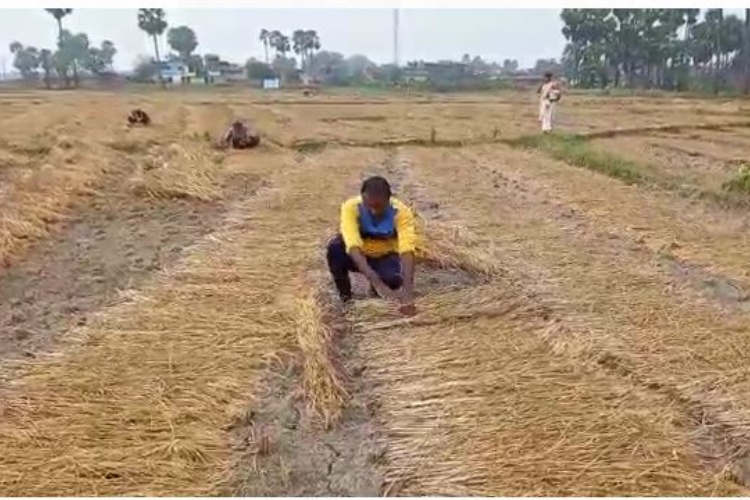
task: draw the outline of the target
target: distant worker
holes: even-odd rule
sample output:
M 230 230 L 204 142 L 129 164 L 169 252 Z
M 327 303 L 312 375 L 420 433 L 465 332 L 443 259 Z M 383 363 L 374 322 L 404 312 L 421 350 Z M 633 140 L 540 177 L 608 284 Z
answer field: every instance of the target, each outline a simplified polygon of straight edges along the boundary
M 538 91 L 540 100 L 539 107 L 539 121 L 541 122 L 542 132 L 546 133 L 552 131 L 553 125 L 553 121 L 557 105 L 562 96 L 562 87 L 560 81 L 554 78 L 552 72 L 547 72 L 544 76 L 544 80 Z
M 366 179 L 361 187 L 361 195 L 349 199 L 342 204 L 340 216 L 340 233 L 329 241 L 327 248 L 327 262 L 335 286 L 342 301 L 349 302 L 352 298 L 352 288 L 349 272 L 360 272 L 370 282 L 370 290 L 385 299 L 398 301 L 401 314 L 412 315 L 416 313 L 414 298 L 414 277 L 416 242 L 417 238 L 414 212 L 404 203 L 392 196 L 391 187 L 386 179 L 377 176 Z
M 230 146 L 235 149 L 247 149 L 256 147 L 260 141 L 260 137 L 258 133 L 254 131 L 250 131 L 248 127 L 240 120 L 235 120 L 224 136 L 222 141 L 224 146 Z
M 137 125 L 142 125 L 147 126 L 152 122 L 149 116 L 146 112 L 139 108 L 137 108 L 130 112 L 127 118 L 128 123 L 132 126 Z

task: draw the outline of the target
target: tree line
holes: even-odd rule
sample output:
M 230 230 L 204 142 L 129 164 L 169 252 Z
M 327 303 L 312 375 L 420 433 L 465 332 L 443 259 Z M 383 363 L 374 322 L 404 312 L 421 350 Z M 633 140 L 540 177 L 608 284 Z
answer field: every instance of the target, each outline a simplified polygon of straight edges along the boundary
M 731 87 L 750 92 L 750 9 L 745 9 L 745 21 L 734 15 L 725 15 L 723 9 L 707 9 L 701 18 L 701 9 L 563 9 L 561 15 L 563 23 L 562 33 L 567 42 L 563 54 L 563 71 L 572 84 L 585 88 L 624 87 L 640 87 L 676 90 L 710 90 L 717 92 Z
M 299 82 L 303 76 L 321 84 L 344 85 L 371 82 L 391 83 L 401 78 L 408 79 L 409 71 L 424 67 L 424 61 L 412 61 L 404 68 L 396 68 L 392 64 L 378 65 L 362 54 L 346 56 L 338 52 L 323 50 L 321 38 L 315 29 L 298 29 L 288 34 L 278 30 L 262 29 L 258 38 L 264 49 L 264 60 L 250 58 L 244 65 L 245 75 L 252 80 L 279 78 L 285 82 Z M 69 87 L 79 85 L 81 74 L 100 76 L 114 75 L 113 58 L 117 52 L 113 42 L 105 39 L 100 46 L 93 46 L 85 33 L 72 33 L 64 28 L 64 20 L 73 13 L 73 9 L 45 9 L 56 21 L 58 38 L 57 50 L 41 49 L 15 42 L 11 45 L 14 66 L 26 80 L 38 80 L 41 74 L 46 87 L 50 87 L 55 80 Z M 195 31 L 187 25 L 170 27 L 164 10 L 157 8 L 142 8 L 137 11 L 136 25 L 153 41 L 153 56 L 140 58 L 136 62 L 134 75 L 137 80 L 148 81 L 158 80 L 162 63 L 178 61 L 186 65 L 191 73 L 201 77 L 219 69 L 231 65 L 216 54 L 198 54 L 199 41 Z M 517 60 L 507 59 L 501 64 L 485 62 L 480 56 L 470 57 L 467 53 L 462 60 L 468 71 L 460 76 L 494 73 L 512 74 L 520 69 Z M 536 69 L 558 69 L 560 64 L 553 60 L 538 60 Z M 451 72 L 439 71 L 431 76 L 438 80 L 454 78 Z M 161 41 L 165 34 L 170 51 L 166 54 L 160 53 Z
M 80 72 L 102 75 L 112 71 L 113 60 L 116 50 L 114 43 L 108 40 L 104 40 L 99 47 L 91 45 L 89 38 L 85 33 L 73 33 L 65 29 L 63 25 L 63 19 L 72 13 L 73 9 L 45 9 L 55 21 L 57 28 L 57 50 L 27 46 L 17 41 L 11 43 L 9 49 L 14 58 L 14 66 L 21 74 L 24 79 L 37 79 L 41 70 L 45 85 L 49 88 L 55 75 L 64 81 L 66 87 L 79 84 Z
M 540 59 L 533 69 L 533 74 L 548 71 L 564 74 L 572 85 L 587 88 L 624 87 L 642 87 L 680 90 L 710 89 L 715 92 L 734 86 L 750 92 L 750 9 L 746 9 L 744 21 L 735 15 L 725 15 L 723 9 L 708 9 L 701 14 L 700 9 L 562 9 L 561 16 L 566 43 L 561 61 Z M 442 61 L 442 70 L 435 70 L 436 65 L 413 60 L 403 67 L 375 64 L 363 55 L 346 56 L 340 53 L 324 50 L 321 38 L 315 30 L 298 29 L 289 34 L 276 30 L 262 29 L 258 37 L 264 49 L 264 60 L 250 59 L 244 65 L 246 76 L 254 81 L 276 76 L 286 82 L 298 80 L 304 76 L 323 83 L 338 85 L 370 81 L 391 81 L 407 79 L 422 72 L 451 84 L 453 80 L 480 79 L 485 75 L 507 75 L 519 72 L 518 61 L 507 59 L 500 64 L 465 55 L 458 66 L 449 61 Z M 16 41 L 9 46 L 14 58 L 13 64 L 25 79 L 36 80 L 41 76 L 47 88 L 56 80 L 67 86 L 79 86 L 80 74 L 106 76 L 113 73 L 113 59 L 117 51 L 113 41 L 105 40 L 96 47 L 85 33 L 73 33 L 64 28 L 64 20 L 73 13 L 73 9 L 45 9 L 54 20 L 57 30 L 57 50 L 28 46 Z M 198 37 L 190 26 L 169 27 L 164 9 L 137 9 L 137 26 L 153 39 L 154 56 L 138 61 L 135 75 L 140 79 L 158 79 L 163 59 L 182 62 L 199 77 L 230 64 L 215 54 L 198 54 Z M 160 39 L 165 33 L 171 53 L 160 54 Z

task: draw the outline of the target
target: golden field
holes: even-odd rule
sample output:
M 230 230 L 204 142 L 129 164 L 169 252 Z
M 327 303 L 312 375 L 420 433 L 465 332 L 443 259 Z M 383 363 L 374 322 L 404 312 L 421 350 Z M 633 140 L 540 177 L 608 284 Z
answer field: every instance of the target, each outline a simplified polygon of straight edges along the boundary
M 571 95 L 562 102 L 557 119 L 560 138 L 538 139 L 535 94 L 400 95 L 328 92 L 308 98 L 294 92 L 136 90 L 119 92 L 0 92 L 0 451 L 0 495 L 417 495 L 670 496 L 749 495 L 750 377 L 746 352 L 750 340 L 750 211 L 744 193 L 726 188 L 750 159 L 750 106 L 745 100 Z M 325 273 L 324 244 L 336 229 L 339 204 L 371 173 L 384 174 L 421 216 L 429 261 L 418 269 L 419 315 L 404 320 L 378 300 L 364 299 L 342 311 L 335 302 Z M 234 117 L 246 118 L 263 133 L 260 148 L 242 152 L 216 150 L 212 144 Z M 152 127 L 126 128 L 126 113 L 137 106 L 151 114 Z

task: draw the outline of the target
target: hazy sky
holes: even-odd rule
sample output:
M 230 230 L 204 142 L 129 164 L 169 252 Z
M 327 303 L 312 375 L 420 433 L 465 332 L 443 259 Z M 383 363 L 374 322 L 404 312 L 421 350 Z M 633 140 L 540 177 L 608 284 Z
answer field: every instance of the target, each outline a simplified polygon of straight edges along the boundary
M 393 53 L 392 30 L 393 20 L 392 9 L 165 9 L 170 26 L 188 25 L 197 32 L 200 53 L 217 53 L 227 60 L 242 63 L 250 56 L 262 58 L 263 48 L 257 37 L 261 29 L 278 29 L 290 35 L 294 29 L 316 29 L 320 36 L 323 48 L 348 54 L 361 53 L 380 63 L 392 61 Z M 517 58 L 522 66 L 533 65 L 537 58 L 560 57 L 564 45 L 558 9 L 414 9 L 401 11 L 400 58 L 402 62 L 415 59 L 434 60 L 444 58 L 456 59 L 467 53 L 500 62 L 506 58 Z M 98 44 L 105 39 L 113 40 L 118 50 L 115 63 L 118 69 L 129 69 L 139 54 L 153 54 L 153 44 L 137 27 L 135 9 L 77 9 L 64 21 L 67 28 L 75 32 L 87 32 L 92 43 Z M 52 17 L 41 9 L 0 9 L 0 71 L 4 63 L 7 72 L 13 68 L 8 46 L 16 39 L 25 45 L 54 48 L 56 41 L 56 26 Z M 166 50 L 166 39 L 162 43 Z

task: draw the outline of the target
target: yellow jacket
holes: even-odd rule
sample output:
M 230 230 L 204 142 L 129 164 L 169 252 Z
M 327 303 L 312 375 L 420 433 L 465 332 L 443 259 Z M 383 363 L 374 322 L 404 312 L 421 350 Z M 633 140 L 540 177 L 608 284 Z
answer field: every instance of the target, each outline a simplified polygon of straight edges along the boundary
M 390 253 L 415 253 L 417 245 L 417 236 L 415 214 L 404 202 L 392 197 L 388 208 L 382 220 L 374 221 L 362 202 L 362 196 L 357 196 L 345 201 L 341 207 L 340 231 L 348 253 L 352 248 L 358 248 L 368 257 L 380 257 Z

